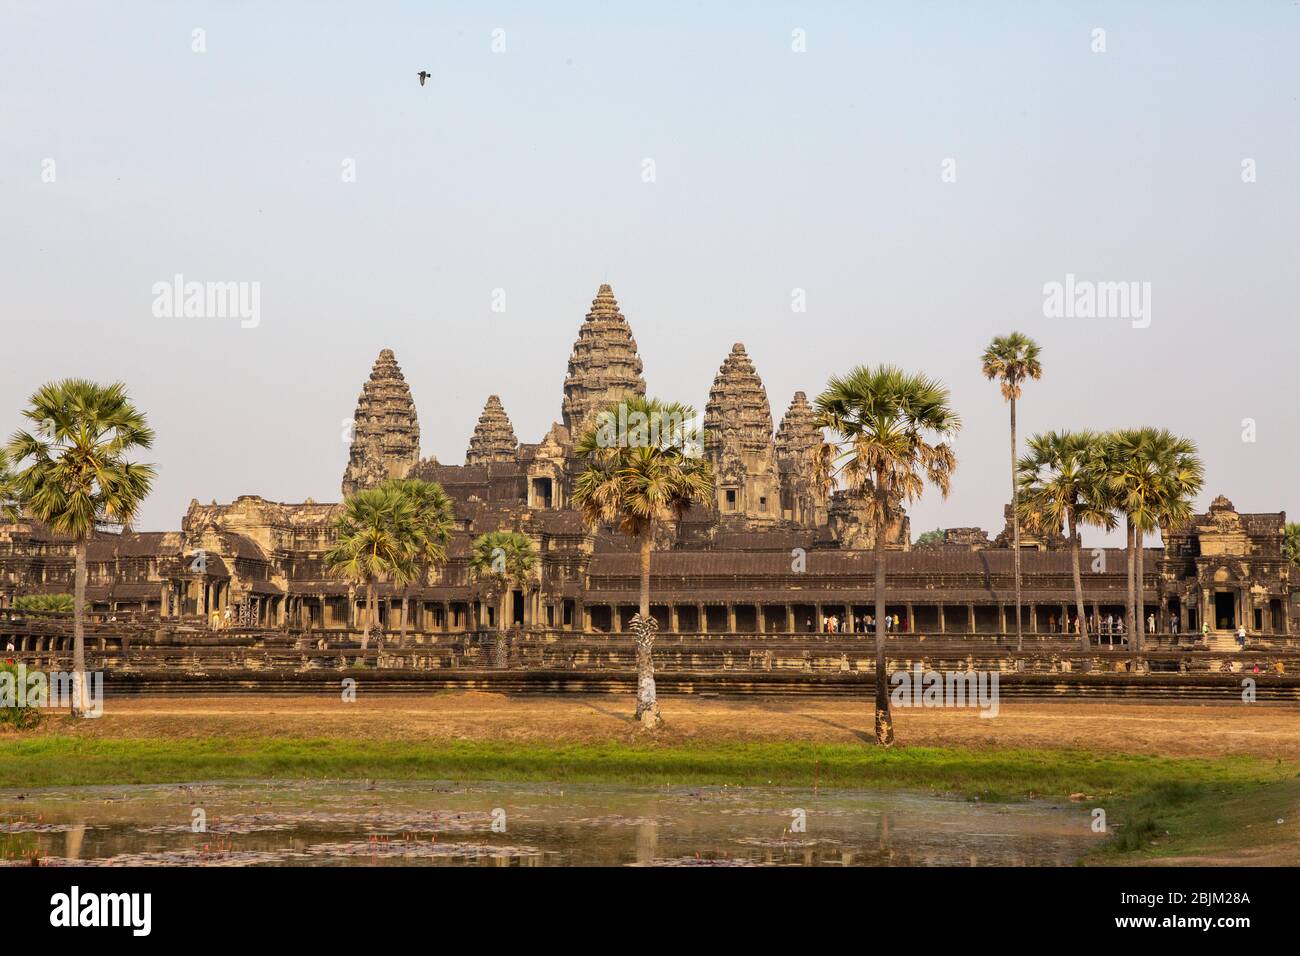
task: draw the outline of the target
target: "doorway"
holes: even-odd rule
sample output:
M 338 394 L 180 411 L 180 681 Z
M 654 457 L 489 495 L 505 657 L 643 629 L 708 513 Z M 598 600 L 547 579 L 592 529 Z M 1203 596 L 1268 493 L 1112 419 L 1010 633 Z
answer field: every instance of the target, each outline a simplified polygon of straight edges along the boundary
M 1230 592 L 1215 592 L 1214 597 L 1214 606 L 1215 622 L 1219 630 L 1232 630 L 1236 629 L 1235 606 L 1235 595 Z

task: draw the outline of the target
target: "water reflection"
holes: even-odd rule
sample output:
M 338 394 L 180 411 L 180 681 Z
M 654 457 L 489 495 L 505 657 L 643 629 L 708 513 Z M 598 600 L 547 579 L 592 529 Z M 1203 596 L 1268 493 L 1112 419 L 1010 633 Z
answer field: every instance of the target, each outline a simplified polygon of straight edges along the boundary
M 987 804 L 914 793 L 718 787 L 708 788 L 493 783 L 300 781 L 66 788 L 0 792 L 0 864 L 24 864 L 34 855 L 49 865 L 592 865 L 739 866 L 1056 865 L 1072 863 L 1095 842 L 1086 812 L 1075 806 L 1043 803 Z M 207 825 L 196 833 L 196 816 Z

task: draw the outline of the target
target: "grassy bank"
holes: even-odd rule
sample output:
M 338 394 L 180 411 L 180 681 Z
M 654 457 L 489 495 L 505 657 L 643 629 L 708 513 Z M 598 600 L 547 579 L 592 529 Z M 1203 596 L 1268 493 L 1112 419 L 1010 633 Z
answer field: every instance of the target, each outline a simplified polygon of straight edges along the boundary
M 86 738 L 58 735 L 7 735 L 0 738 L 0 788 L 250 779 L 343 778 L 591 782 L 654 785 L 708 785 L 901 789 L 930 791 L 992 802 L 1028 798 L 1064 799 L 1084 793 L 1087 807 L 1104 806 L 1114 838 L 1093 859 L 1098 862 L 1140 862 L 1157 856 L 1209 854 L 1279 837 L 1265 825 L 1292 816 L 1300 800 L 1297 767 L 1254 757 L 1184 758 L 1037 749 L 979 750 L 945 747 L 901 748 L 887 751 L 861 745 L 774 742 L 546 744 L 490 741 L 354 741 L 336 738 L 300 739 L 251 735 L 186 739 L 144 738 Z

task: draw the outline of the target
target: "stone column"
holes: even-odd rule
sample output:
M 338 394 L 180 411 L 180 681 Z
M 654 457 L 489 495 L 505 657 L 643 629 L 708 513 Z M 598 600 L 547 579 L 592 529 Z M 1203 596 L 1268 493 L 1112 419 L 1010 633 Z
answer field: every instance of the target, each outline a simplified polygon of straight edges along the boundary
M 977 625 L 975 605 L 972 602 L 967 605 L 968 611 L 968 615 L 969 633 L 973 634 L 977 634 Z
M 735 605 L 731 603 L 726 604 L 727 618 L 727 633 L 733 636 L 736 632 L 736 620 Z
M 943 604 L 941 600 L 937 607 L 938 630 L 941 635 L 946 633 L 946 618 Z

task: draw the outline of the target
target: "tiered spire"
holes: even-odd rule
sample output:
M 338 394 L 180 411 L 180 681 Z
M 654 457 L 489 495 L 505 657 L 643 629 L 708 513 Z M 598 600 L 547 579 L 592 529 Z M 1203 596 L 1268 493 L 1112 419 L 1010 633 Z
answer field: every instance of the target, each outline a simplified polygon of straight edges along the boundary
M 358 399 L 352 423 L 352 438 L 348 465 L 343 478 L 342 491 L 345 496 L 375 485 L 388 478 L 403 478 L 418 461 L 420 433 L 415 406 L 408 386 L 392 351 L 384 348 L 380 353 Z
M 466 465 L 477 465 L 495 462 L 515 462 L 518 444 L 512 425 L 498 396 L 494 394 L 489 396 L 470 441 L 466 456 Z
M 642 363 L 635 340 L 609 285 L 602 284 L 575 342 L 565 378 L 562 408 L 563 422 L 575 442 L 593 415 L 629 394 L 644 395 L 646 391 Z
M 815 415 L 804 391 L 796 391 L 776 433 L 775 448 L 782 474 L 794 470 L 796 463 L 806 463 L 810 450 L 821 444 L 823 436 L 815 424 Z
M 772 419 L 766 391 L 742 343 L 735 343 L 715 378 L 705 410 L 705 449 L 716 449 L 731 441 L 737 442 L 736 452 L 770 453 L 773 445 Z
M 788 511 L 791 519 L 804 526 L 813 527 L 826 521 L 826 495 L 816 479 L 813 455 L 825 438 L 817 426 L 815 414 L 803 391 L 797 391 L 776 433 L 775 446 L 784 510 Z
M 704 427 L 704 449 L 714 468 L 719 512 L 741 515 L 749 522 L 766 522 L 778 519 L 781 513 L 780 492 L 773 442 L 772 418 L 765 389 L 742 343 L 736 343 L 717 374 L 705 408 Z

